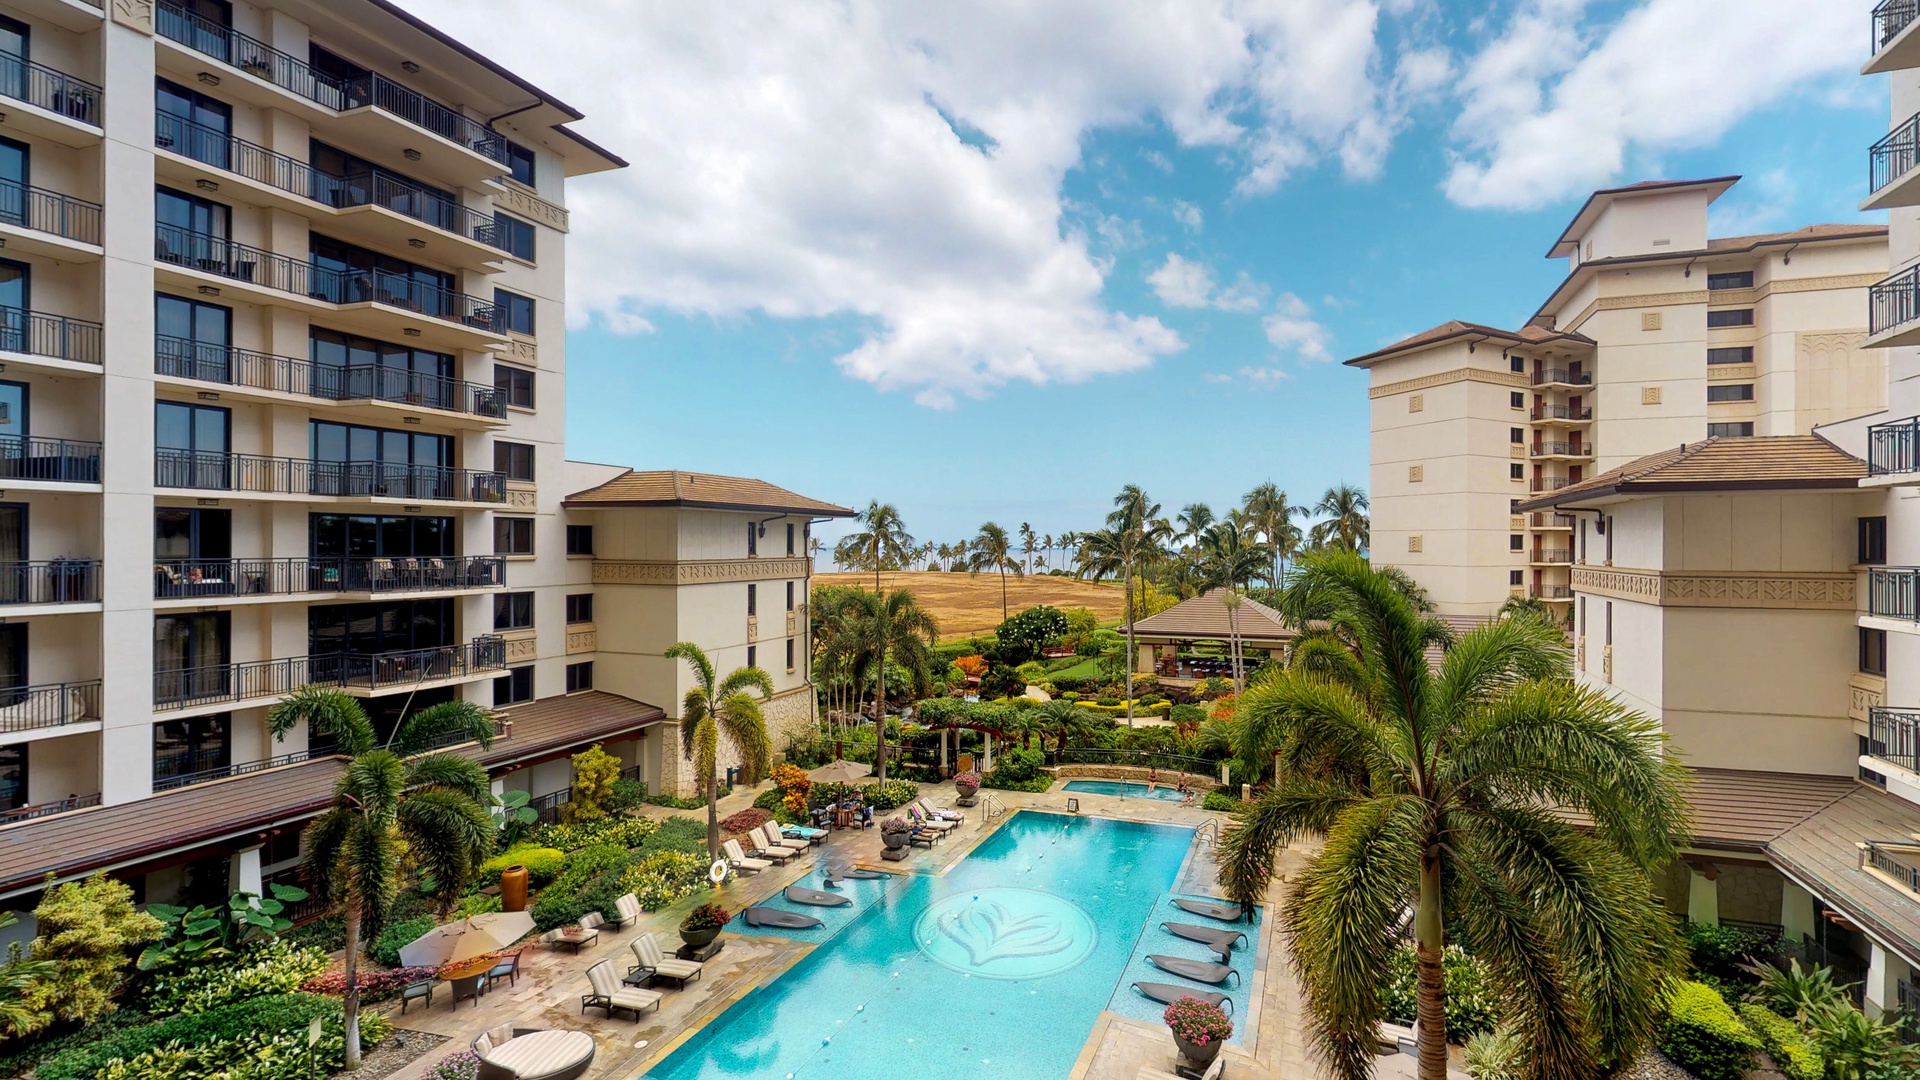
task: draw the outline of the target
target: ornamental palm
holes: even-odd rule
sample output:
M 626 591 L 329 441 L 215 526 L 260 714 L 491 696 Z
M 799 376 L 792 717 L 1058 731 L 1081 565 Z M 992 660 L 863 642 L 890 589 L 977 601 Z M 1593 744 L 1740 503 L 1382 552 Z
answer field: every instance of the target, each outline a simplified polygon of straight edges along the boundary
M 1357 551 L 1370 542 L 1369 501 L 1365 491 L 1343 483 L 1327 490 L 1312 512 L 1326 516 L 1324 520 L 1312 527 L 1311 538 L 1317 546 L 1337 545 L 1351 551 Z
M 718 767 L 722 738 L 733 745 L 743 780 L 750 785 L 758 783 L 770 769 L 771 747 L 760 702 L 773 696 L 771 676 L 756 666 L 738 668 L 716 683 L 716 670 L 705 652 L 695 643 L 683 641 L 668 647 L 662 654 L 669 659 L 684 659 L 693 671 L 694 684 L 684 695 L 679 723 L 684 757 L 691 762 L 707 801 L 709 860 L 721 858 L 717 809 Z
M 993 522 L 984 523 L 972 542 L 968 562 L 968 569 L 975 572 L 983 570 L 997 570 L 1001 576 L 1003 597 L 1003 621 L 1009 616 L 1006 577 L 1009 569 L 1017 576 L 1024 576 L 1024 571 L 1019 561 L 1015 559 L 1009 535 L 1003 527 Z
M 1025 558 L 1025 566 L 1027 571 L 1031 573 L 1033 556 L 1039 546 L 1039 536 L 1028 522 L 1022 522 L 1018 531 L 1021 541 L 1021 550 Z
M 378 940 L 400 887 L 404 862 L 413 864 L 434 882 L 445 911 L 460 894 L 473 869 L 492 852 L 496 836 L 489 808 L 492 799 L 487 771 L 474 760 L 457 754 L 430 752 L 452 739 L 490 745 L 497 729 L 491 713 L 464 699 L 440 703 L 402 719 L 383 746 L 359 701 L 336 689 L 309 685 L 297 690 L 267 710 L 268 728 L 277 740 L 303 720 L 311 733 L 330 738 L 349 762 L 333 790 L 331 804 L 304 831 L 303 873 L 316 900 L 342 905 L 345 927 L 345 987 L 343 1004 L 347 1069 L 359 1063 L 357 971 L 361 940 Z
M 917 606 L 911 591 L 897 590 L 885 596 L 860 590 L 844 595 L 834 621 L 840 630 L 830 648 L 823 655 L 823 661 L 853 674 L 857 683 L 862 676 L 870 678 L 874 687 L 874 715 L 876 730 L 875 778 L 882 783 L 886 778 L 885 709 L 886 696 L 885 673 L 889 654 L 909 673 L 915 695 L 924 696 L 931 688 L 932 646 L 939 630 L 935 619 Z
M 1233 677 L 1236 696 L 1242 691 L 1244 677 L 1241 642 L 1238 630 L 1237 617 L 1245 584 L 1264 568 L 1264 559 L 1260 550 L 1245 543 L 1241 533 L 1230 523 L 1223 522 L 1204 533 L 1200 545 L 1200 564 L 1202 579 L 1207 588 L 1224 590 L 1223 601 L 1228 608 Z
M 1175 522 L 1188 547 L 1196 546 L 1215 520 L 1215 516 L 1211 508 L 1205 503 L 1192 503 L 1183 508 L 1176 516 Z
M 835 561 L 858 570 L 872 569 L 875 574 L 875 589 L 881 590 L 881 570 L 905 568 L 910 562 L 914 539 L 906 532 L 899 511 L 892 505 L 870 501 L 869 507 L 857 514 L 855 520 L 864 527 L 864 531 L 853 533 L 842 539 L 835 549 Z
M 1243 508 L 1249 522 L 1261 536 L 1268 551 L 1271 565 L 1269 582 L 1276 590 L 1280 587 L 1284 562 L 1298 547 L 1301 540 L 1301 531 L 1292 518 L 1305 516 L 1310 512 L 1306 507 L 1290 505 L 1285 492 L 1270 481 L 1259 485 L 1247 493 L 1243 501 Z
M 1126 683 L 1126 714 L 1128 726 L 1133 727 L 1133 669 L 1135 660 L 1134 625 L 1136 618 L 1134 583 L 1136 575 L 1163 557 L 1165 544 L 1172 534 L 1172 526 L 1160 516 L 1160 505 L 1152 502 L 1140 487 L 1129 484 L 1114 498 L 1116 509 L 1108 515 L 1104 530 L 1075 535 L 1080 547 L 1075 557 L 1079 575 L 1100 578 L 1121 575 L 1125 586 L 1126 652 L 1123 665 Z
M 1409 912 L 1416 958 L 1420 1077 L 1428 1080 L 1447 1076 L 1441 959 L 1450 932 L 1487 966 L 1503 1016 L 1522 1042 L 1525 1077 L 1586 1078 L 1633 1057 L 1652 1029 L 1661 984 L 1678 960 L 1672 923 L 1655 894 L 1649 874 L 1669 862 L 1684 839 L 1681 769 L 1666 753 L 1657 723 L 1572 682 L 1563 635 L 1539 619 L 1517 618 L 1484 625 L 1454 641 L 1435 671 L 1424 656 L 1431 621 L 1357 554 L 1336 550 L 1307 560 L 1296 576 L 1332 601 L 1356 640 L 1363 675 L 1358 687 L 1299 668 L 1264 676 L 1241 699 L 1239 713 L 1258 715 L 1281 736 L 1281 779 L 1236 817 L 1222 839 L 1221 883 L 1234 900 L 1250 905 L 1265 894 L 1277 845 L 1307 834 L 1322 836 L 1325 844 L 1290 890 L 1283 916 L 1290 954 L 1303 982 L 1314 1037 L 1336 1077 L 1368 1076 L 1382 1011 L 1378 993 Z

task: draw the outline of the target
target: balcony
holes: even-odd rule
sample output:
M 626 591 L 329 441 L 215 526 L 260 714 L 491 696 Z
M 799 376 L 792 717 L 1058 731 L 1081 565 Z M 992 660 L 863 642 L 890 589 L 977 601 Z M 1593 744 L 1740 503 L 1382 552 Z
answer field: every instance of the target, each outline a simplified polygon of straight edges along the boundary
M 1862 74 L 1876 74 L 1920 65 L 1920 40 L 1912 30 L 1916 15 L 1920 13 L 1920 0 L 1884 0 L 1873 10 L 1871 18 L 1870 60 L 1862 69 Z
M 1862 866 L 1884 875 L 1920 899 L 1920 847 L 1916 847 L 1912 841 L 1891 843 L 1867 841 L 1861 854 Z
M 161 448 L 155 451 L 155 483 L 158 487 L 365 500 L 456 502 L 494 505 L 506 502 L 505 474 L 496 472 L 385 462 L 342 462 Z
M 156 761 L 153 789 L 156 793 L 220 779 L 241 776 L 334 755 L 335 751 L 325 748 L 317 750 L 309 749 L 254 761 L 224 765 L 212 765 L 196 769 L 172 768 L 169 764 Z M 181 764 L 203 764 L 200 762 L 186 761 Z
M 1913 174 L 1917 151 L 1920 151 L 1920 114 L 1910 118 L 1873 145 L 1869 151 L 1869 195 L 1859 206 L 1864 210 L 1879 210 L 1920 204 L 1920 177 Z
M 1577 481 L 1567 477 L 1535 477 L 1530 482 L 1529 487 L 1531 492 L 1547 492 L 1558 491 L 1571 485 Z
M 1538 530 L 1571 530 L 1574 525 L 1574 519 L 1572 515 L 1554 513 L 1532 512 L 1528 523 L 1529 527 Z
M 154 672 L 154 707 L 176 709 L 279 697 L 308 684 L 336 687 L 363 696 L 472 679 L 505 670 L 506 650 L 504 639 L 486 635 L 466 644 L 373 654 L 326 654 Z
M 381 595 L 450 592 L 490 588 L 504 585 L 504 557 L 495 556 L 445 556 L 420 558 L 312 558 L 172 560 L 155 562 L 154 598 L 161 600 L 338 594 Z
M 43 561 L 0 562 L 0 610 L 16 607 L 82 603 L 98 603 L 100 599 L 100 560 L 59 559 Z M 0 689 L 0 698 L 4 698 L 6 691 Z
M 1535 598 L 1552 601 L 1568 600 L 1572 599 L 1572 591 L 1570 585 L 1558 584 L 1536 584 L 1529 587 L 1529 595 Z
M 428 226 L 436 231 L 418 238 L 417 257 L 433 262 L 488 272 L 496 271 L 501 254 L 493 219 L 402 175 L 377 168 L 363 174 L 340 176 L 315 169 L 308 163 L 176 115 L 161 113 L 156 114 L 155 146 L 220 172 L 248 179 L 266 190 L 254 192 L 270 205 L 311 217 L 315 204 L 335 211 L 329 230 L 361 244 L 376 247 L 394 243 L 395 229 L 411 227 L 395 217 Z M 167 171 L 180 172 L 182 182 L 196 172 L 182 166 Z
M 1869 291 L 1869 338 L 1863 343 L 1867 347 L 1894 347 L 1920 343 L 1920 266 L 1915 266 L 1892 276 L 1872 286 Z
M 0 436 L 0 481 L 27 481 L 48 483 L 98 485 L 100 481 L 101 444 L 96 442 L 26 436 Z
M 0 690 L 0 732 L 9 734 L 101 720 L 99 680 L 72 682 Z
M 1572 550 L 1566 549 L 1536 548 L 1530 552 L 1529 562 L 1536 564 L 1553 565 L 1568 564 L 1572 562 Z
M 1534 444 L 1531 448 L 1529 456 L 1534 459 L 1573 458 L 1590 458 L 1595 455 L 1591 443 L 1565 442 L 1543 442 Z
M 8 242 L 11 247 L 31 253 L 71 260 L 97 255 L 101 243 L 102 209 L 100 205 L 56 192 L 23 184 L 7 179 L 0 179 L 0 226 L 10 226 Z
M 1920 773 L 1920 710 L 1890 708 L 1876 705 L 1868 710 L 1868 755 L 1914 773 Z
M 22 807 L 0 813 L 0 825 L 7 825 L 41 818 L 74 810 L 100 806 L 103 798 L 99 792 L 86 795 L 72 795 L 60 800 Z
M 1531 385 L 1537 387 L 1551 387 L 1555 386 L 1574 387 L 1583 387 L 1592 385 L 1592 374 L 1568 369 L 1543 369 L 1534 371 L 1531 378 Z
M 1920 568 L 1873 568 L 1869 575 L 1869 614 L 1891 618 L 1920 621 Z
M 1920 480 L 1920 450 L 1920 417 L 1911 417 L 1903 420 L 1870 426 L 1868 430 L 1868 461 L 1870 477 L 1911 477 L 1916 483 Z
M 1534 406 L 1531 412 L 1531 419 L 1536 422 L 1587 422 L 1592 420 L 1592 408 L 1588 406 L 1575 407 L 1567 405 L 1542 404 Z
M 433 410 L 491 422 L 506 420 L 505 394 L 493 386 L 375 365 L 340 366 L 317 364 L 307 359 L 274 355 L 160 335 L 155 341 L 155 373 L 161 376 L 263 392 L 262 400 L 277 400 L 270 395 L 289 395 L 337 403 L 376 402 L 388 423 L 392 418 L 391 406 L 400 406 L 402 411 Z
M 32 134 L 73 147 L 95 146 L 101 139 L 103 89 L 97 85 L 7 52 L 0 52 L 0 96 L 25 104 L 32 108 L 9 110 L 8 123 Z
M 99 323 L 0 305 L 0 352 L 64 362 L 48 366 L 88 365 L 97 367 L 103 363 L 102 327 Z

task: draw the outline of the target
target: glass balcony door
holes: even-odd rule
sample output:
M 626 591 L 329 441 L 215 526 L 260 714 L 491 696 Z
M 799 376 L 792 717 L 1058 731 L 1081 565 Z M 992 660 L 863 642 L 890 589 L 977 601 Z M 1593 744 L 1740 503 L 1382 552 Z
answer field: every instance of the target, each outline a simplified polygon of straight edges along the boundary
M 230 635 L 229 612 L 214 612 L 180 615 L 156 616 L 154 627 L 154 663 L 157 701 L 176 701 L 227 695 L 230 681 Z
M 159 722 L 154 726 L 153 779 L 157 789 L 176 786 L 192 775 L 226 768 L 232 764 L 229 714 L 220 714 Z
M 234 382 L 231 360 L 232 311 L 227 307 L 165 294 L 156 294 L 156 344 L 159 373 L 185 378 L 224 383 Z

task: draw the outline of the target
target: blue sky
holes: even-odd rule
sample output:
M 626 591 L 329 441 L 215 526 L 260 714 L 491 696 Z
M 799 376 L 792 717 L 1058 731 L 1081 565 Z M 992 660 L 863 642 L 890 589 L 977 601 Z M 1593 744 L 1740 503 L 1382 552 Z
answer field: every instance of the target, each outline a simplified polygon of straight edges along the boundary
M 1590 187 L 1655 178 L 1743 174 L 1713 212 L 1716 236 L 1859 219 L 1867 146 L 1886 130 L 1884 82 L 1859 77 L 1869 6 L 1802 0 L 1513 0 L 1491 5 L 1399 0 L 1294 0 L 1162 10 L 1071 0 L 978 4 L 971 19 L 903 4 L 751 4 L 727 15 L 579 0 L 548 6 L 557 43 L 575 23 L 617 28 L 618 51 L 558 56 L 535 35 L 471 40 L 590 113 L 580 129 L 635 161 L 633 169 L 573 184 L 568 448 L 574 458 L 748 475 L 848 505 L 893 501 L 921 539 L 958 540 L 987 520 L 1054 533 L 1093 525 L 1121 484 L 1140 483 L 1172 513 L 1193 500 L 1224 508 L 1267 478 L 1301 501 L 1367 474 L 1365 376 L 1337 362 L 1451 318 L 1519 325 L 1565 269 L 1541 256 Z M 444 25 L 452 0 L 409 4 Z M 504 16 L 524 8 L 513 0 L 479 0 Z M 454 25 L 525 27 L 508 17 Z

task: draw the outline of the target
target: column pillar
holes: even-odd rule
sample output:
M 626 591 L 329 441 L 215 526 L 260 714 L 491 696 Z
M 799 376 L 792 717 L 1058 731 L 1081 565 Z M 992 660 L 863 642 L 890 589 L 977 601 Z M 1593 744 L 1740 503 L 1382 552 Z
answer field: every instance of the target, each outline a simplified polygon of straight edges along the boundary
M 1868 1017 L 1880 1018 L 1897 1007 L 1892 966 L 1899 962 L 1877 942 L 1870 941 L 1869 967 L 1864 986 L 1864 1011 Z
M 265 892 L 262 877 L 261 848 L 257 846 L 237 852 L 230 856 L 229 873 L 229 891 L 249 893 L 260 897 Z
M 1688 920 L 1694 923 L 1717 926 L 1719 922 L 1717 890 L 1717 872 L 1703 872 L 1698 867 L 1689 866 Z
M 1790 942 L 1809 940 L 1814 937 L 1815 931 L 1814 899 L 1811 893 L 1790 880 L 1784 880 L 1782 888 L 1781 921 L 1785 938 Z
M 992 770 L 992 733 L 983 731 L 983 750 L 981 770 L 983 774 Z

